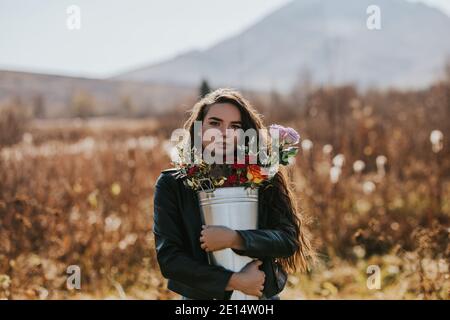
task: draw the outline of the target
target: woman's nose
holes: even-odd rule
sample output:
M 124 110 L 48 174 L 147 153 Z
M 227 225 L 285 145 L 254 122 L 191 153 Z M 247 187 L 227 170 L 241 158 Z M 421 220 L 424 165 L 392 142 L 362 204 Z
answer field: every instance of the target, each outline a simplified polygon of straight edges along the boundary
M 223 138 L 227 138 L 226 137 L 227 126 L 226 125 L 222 125 L 220 130 L 223 137 Z

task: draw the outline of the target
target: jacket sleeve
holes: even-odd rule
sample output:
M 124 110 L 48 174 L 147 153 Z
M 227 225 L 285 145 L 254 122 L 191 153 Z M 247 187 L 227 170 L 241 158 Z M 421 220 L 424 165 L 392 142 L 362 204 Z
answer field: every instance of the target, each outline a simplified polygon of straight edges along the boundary
M 286 213 L 284 211 L 278 215 L 272 215 L 271 217 L 270 228 L 254 230 L 236 230 L 243 240 L 244 248 L 240 250 L 231 249 L 238 254 L 260 259 L 267 257 L 274 258 L 284 258 L 292 256 L 298 250 L 298 244 L 296 231 L 294 226 L 288 218 Z M 290 209 L 284 208 L 285 211 Z
M 261 229 L 257 230 L 236 230 L 240 235 L 244 242 L 244 248 L 240 250 L 236 249 L 232 249 L 236 253 L 242 255 L 260 259 L 267 257 L 278 258 L 290 257 L 297 251 L 297 245 L 293 237 L 292 232 L 284 230 L 270 229 Z
M 175 178 L 166 173 L 162 173 L 156 182 L 154 198 L 154 217 L 153 232 L 155 236 L 155 245 L 157 254 L 157 258 L 162 274 L 165 278 L 172 279 L 202 292 L 209 297 L 220 299 L 226 299 L 231 295 L 232 291 L 225 291 L 226 287 L 233 272 L 220 266 L 215 266 L 200 262 L 192 258 L 186 248 L 186 239 L 183 238 L 183 230 L 179 207 L 177 200 L 176 191 L 174 187 Z

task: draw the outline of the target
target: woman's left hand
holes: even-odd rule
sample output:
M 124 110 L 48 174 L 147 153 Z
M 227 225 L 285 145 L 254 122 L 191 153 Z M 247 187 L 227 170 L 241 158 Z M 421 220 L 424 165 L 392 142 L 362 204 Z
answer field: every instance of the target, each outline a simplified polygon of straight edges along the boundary
M 240 238 L 239 234 L 235 231 L 227 227 L 223 226 L 213 226 L 203 225 L 200 238 L 201 248 L 207 252 L 210 252 L 220 250 L 227 248 L 232 248 L 236 247 L 237 242 L 239 242 Z

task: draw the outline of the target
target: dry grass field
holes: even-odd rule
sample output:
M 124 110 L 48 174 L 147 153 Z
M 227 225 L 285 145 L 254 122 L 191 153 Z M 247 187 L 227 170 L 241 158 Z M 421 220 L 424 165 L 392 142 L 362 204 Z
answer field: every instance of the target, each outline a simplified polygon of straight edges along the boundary
M 297 162 L 288 169 L 299 203 L 310 219 L 309 226 L 321 261 L 309 274 L 292 274 L 281 296 L 285 299 L 449 299 L 450 281 L 449 267 L 450 255 L 450 83 L 442 82 L 422 91 L 400 92 L 396 91 L 357 93 L 353 87 L 326 88 L 284 96 L 273 94 L 270 102 L 252 101 L 265 117 L 266 124 L 277 123 L 294 127 L 300 132 L 303 141 Z M 166 289 L 155 258 L 152 222 L 154 182 L 162 169 L 169 167 L 170 131 L 183 123 L 183 112 L 150 119 L 29 120 L 17 110 L 4 106 L 0 118 L 0 260 L 0 299 L 83 299 L 87 298 L 174 299 L 180 298 Z M 67 269 L 70 265 L 79 265 L 82 277 L 80 290 L 66 289 Z M 376 265 L 381 273 L 380 289 L 367 287 L 367 268 Z

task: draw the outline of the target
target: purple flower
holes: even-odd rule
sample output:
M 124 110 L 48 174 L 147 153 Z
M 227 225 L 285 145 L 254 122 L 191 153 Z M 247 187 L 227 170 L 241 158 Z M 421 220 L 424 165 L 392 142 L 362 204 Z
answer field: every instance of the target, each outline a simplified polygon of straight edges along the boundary
M 280 141 L 282 144 L 292 145 L 297 144 L 300 140 L 300 136 L 296 130 L 290 127 L 284 127 L 280 125 L 276 124 L 274 124 L 269 127 L 269 130 L 277 130 L 279 131 Z

